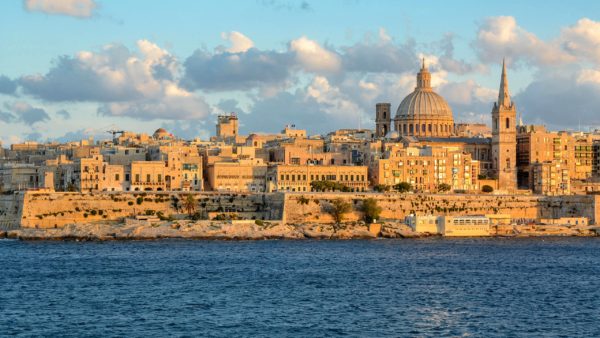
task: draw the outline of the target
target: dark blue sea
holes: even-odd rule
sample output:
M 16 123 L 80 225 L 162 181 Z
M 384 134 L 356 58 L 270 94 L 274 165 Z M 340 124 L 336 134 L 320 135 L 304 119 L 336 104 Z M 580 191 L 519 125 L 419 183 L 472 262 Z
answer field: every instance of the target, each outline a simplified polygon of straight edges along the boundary
M 600 238 L 517 239 L 436 239 L 409 240 L 291 241 L 212 241 L 40 242 L 0 240 L 0 336 L 114 336 L 125 337 L 204 336 L 227 337 L 253 336 L 270 337 L 385 337 L 467 336 L 482 337 L 526 336 L 531 337 L 600 337 Z

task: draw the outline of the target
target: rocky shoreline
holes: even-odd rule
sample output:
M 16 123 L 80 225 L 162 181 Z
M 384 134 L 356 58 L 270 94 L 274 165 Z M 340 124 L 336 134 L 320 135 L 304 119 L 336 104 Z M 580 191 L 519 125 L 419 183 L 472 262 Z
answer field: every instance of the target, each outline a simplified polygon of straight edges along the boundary
M 177 221 L 164 221 L 156 223 L 150 223 L 138 222 L 133 224 L 115 223 L 94 223 L 70 224 L 60 228 L 47 228 L 43 229 L 29 228 L 8 229 L 0 230 L 0 238 L 4 238 L 24 240 L 63 240 L 86 241 L 141 240 L 180 239 L 213 240 L 256 240 L 279 239 L 293 240 L 312 239 L 364 239 L 387 238 L 411 238 L 434 237 L 440 235 L 417 233 L 403 223 L 388 222 L 375 225 L 368 225 L 362 222 L 353 222 L 336 225 L 330 224 L 286 224 L 270 221 L 258 222 L 250 221 L 233 223 L 225 221 L 198 221 L 181 220 Z M 571 231 L 551 232 L 517 232 L 493 235 L 492 237 L 524 237 L 575 236 L 583 237 L 597 236 L 594 232 Z

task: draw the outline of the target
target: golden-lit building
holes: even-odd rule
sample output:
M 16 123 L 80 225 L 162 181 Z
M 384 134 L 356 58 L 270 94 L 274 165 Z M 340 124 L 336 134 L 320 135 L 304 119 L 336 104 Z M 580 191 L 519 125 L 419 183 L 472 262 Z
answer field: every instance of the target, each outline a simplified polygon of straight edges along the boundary
M 405 147 L 401 144 L 389 145 L 381 157 L 370 163 L 370 178 L 372 186 L 379 185 L 392 186 L 405 182 L 411 184 L 416 191 L 437 192 L 442 184 L 447 184 L 454 190 L 473 191 L 479 189 L 478 177 L 479 173 L 479 162 L 471 159 L 471 155 L 458 148 L 434 147 L 429 146 L 419 147 Z
M 570 185 L 571 181 L 570 174 L 570 170 L 562 164 L 562 162 L 558 160 L 550 161 L 538 162 L 531 164 L 531 173 L 532 189 L 534 193 L 546 195 L 566 195 L 571 193 Z
M 367 191 L 369 187 L 368 174 L 368 168 L 365 166 L 324 165 L 289 165 L 277 164 L 269 167 L 267 178 L 268 191 L 295 191 L 308 192 L 312 191 L 311 182 L 320 181 L 332 181 L 343 185 L 347 187 L 352 191 Z
M 239 160 L 232 162 L 217 162 L 209 164 L 207 168 L 207 177 L 210 188 L 215 191 L 250 192 L 264 192 L 265 190 L 267 167 L 260 159 L 254 159 L 250 160 Z
M 434 137 L 447 137 L 453 134 L 454 126 L 454 122 L 452 110 L 444 98 L 433 91 L 431 84 L 431 75 L 423 59 L 423 64 L 417 76 L 416 86 L 413 92 L 404 98 L 398 107 L 393 122 L 395 131 L 401 136 Z M 377 119 L 377 132 L 379 137 L 388 130 L 391 123 L 391 118 L 389 110 L 390 106 L 386 104 L 380 104 L 376 106 Z
M 166 175 L 167 169 L 164 161 L 132 161 L 129 171 L 126 174 L 126 180 L 129 181 L 129 191 L 166 191 Z

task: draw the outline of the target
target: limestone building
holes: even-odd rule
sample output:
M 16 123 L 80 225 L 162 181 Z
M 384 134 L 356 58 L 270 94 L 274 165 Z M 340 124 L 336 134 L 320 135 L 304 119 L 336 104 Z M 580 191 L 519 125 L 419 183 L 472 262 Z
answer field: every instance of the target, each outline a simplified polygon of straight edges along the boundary
M 270 166 L 267 175 L 267 187 L 268 191 L 293 191 L 308 192 L 312 191 L 311 183 L 315 181 L 330 181 L 339 183 L 348 187 L 353 191 L 367 191 L 369 186 L 368 175 L 368 169 L 366 166 L 322 165 L 283 165 L 279 164 Z
M 511 191 L 515 190 L 517 186 L 516 151 L 517 147 L 516 136 L 516 106 L 511 100 L 508 86 L 508 82 L 505 63 L 503 62 L 502 72 L 498 100 L 494 105 L 492 112 L 492 171 L 494 178 L 498 179 L 498 185 L 500 189 Z
M 434 92 L 431 86 L 431 75 L 423 59 L 423 64 L 417 76 L 417 83 L 414 91 L 403 99 L 398 108 L 394 120 L 394 127 L 396 132 L 401 136 L 436 137 L 447 137 L 453 134 L 454 124 L 452 110 L 443 97 Z M 381 104 L 376 107 L 378 115 L 382 116 L 378 125 L 382 127 L 378 130 L 382 131 L 390 123 L 384 117 L 387 106 Z

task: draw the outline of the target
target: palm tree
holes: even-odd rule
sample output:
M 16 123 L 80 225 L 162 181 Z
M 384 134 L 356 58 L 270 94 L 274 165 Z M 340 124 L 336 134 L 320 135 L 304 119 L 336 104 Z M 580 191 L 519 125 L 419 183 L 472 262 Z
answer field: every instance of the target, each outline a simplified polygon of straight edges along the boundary
M 193 214 L 195 210 L 196 206 L 196 201 L 193 195 L 191 194 L 187 194 L 182 200 L 182 207 L 186 210 L 187 210 L 189 216 L 191 217 Z

